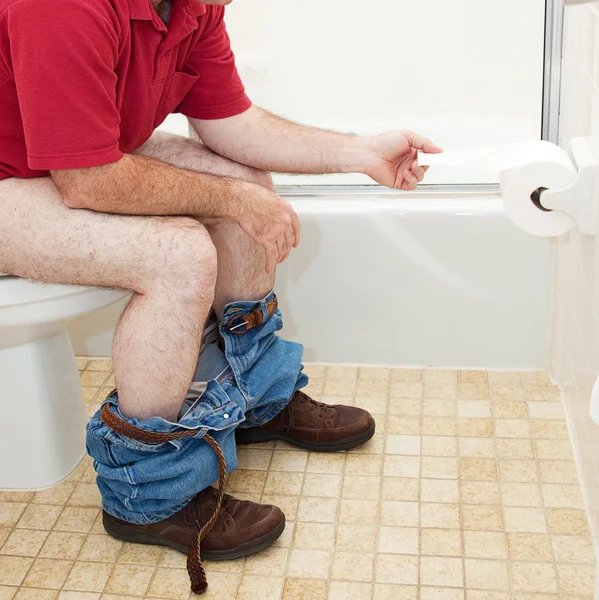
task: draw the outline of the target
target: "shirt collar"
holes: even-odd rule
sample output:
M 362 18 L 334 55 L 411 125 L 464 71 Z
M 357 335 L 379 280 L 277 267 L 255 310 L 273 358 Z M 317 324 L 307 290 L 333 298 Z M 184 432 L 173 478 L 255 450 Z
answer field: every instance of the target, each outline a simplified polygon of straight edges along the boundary
M 154 20 L 155 11 L 150 0 L 128 0 L 130 12 L 130 19 L 135 20 Z M 186 2 L 189 6 L 193 15 L 197 17 L 204 15 L 207 11 L 206 5 L 196 0 L 186 0 Z

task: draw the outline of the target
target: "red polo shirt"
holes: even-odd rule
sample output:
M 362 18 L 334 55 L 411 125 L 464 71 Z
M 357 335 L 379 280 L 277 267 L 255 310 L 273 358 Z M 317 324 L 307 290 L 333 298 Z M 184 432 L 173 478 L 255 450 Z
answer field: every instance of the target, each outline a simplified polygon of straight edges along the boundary
M 176 112 L 199 119 L 218 119 L 233 116 L 247 110 L 251 105 L 237 72 L 223 20 L 224 7 L 203 4 L 195 0 L 172 0 L 172 12 L 168 26 L 164 25 L 148 0 L 0 0 L 0 178 L 46 176 L 50 170 L 90 167 L 113 162 L 142 145 L 169 113 Z

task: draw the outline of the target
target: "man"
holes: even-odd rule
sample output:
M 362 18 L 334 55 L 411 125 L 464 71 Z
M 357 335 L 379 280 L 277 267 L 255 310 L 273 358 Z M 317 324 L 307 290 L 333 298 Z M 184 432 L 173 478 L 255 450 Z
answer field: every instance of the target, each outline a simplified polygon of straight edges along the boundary
M 208 585 L 199 555 L 221 561 L 248 555 L 270 546 L 284 530 L 284 515 L 278 508 L 240 501 L 223 494 L 224 474 L 236 467 L 236 444 L 278 439 L 315 452 L 349 450 L 374 435 L 374 419 L 362 409 L 317 403 L 300 391 L 308 382 L 301 365 L 302 347 L 274 335 L 283 326 L 273 289 L 275 267 L 300 243 L 300 223 L 291 206 L 274 192 L 268 171 L 299 173 L 361 172 L 383 185 L 410 190 L 424 177 L 416 161 L 417 150 L 440 152 L 429 140 L 408 131 L 372 137 L 353 137 L 296 125 L 252 106 L 238 77 L 223 20 L 225 0 L 20 0 L 0 0 L 0 272 L 52 283 L 91 285 L 129 289 L 134 294 L 120 321 L 114 341 L 113 356 L 117 387 L 88 426 L 88 451 L 95 460 L 106 531 L 121 540 L 170 546 L 186 553 L 193 591 L 202 593 Z M 152 132 L 171 111 L 186 114 L 203 143 Z

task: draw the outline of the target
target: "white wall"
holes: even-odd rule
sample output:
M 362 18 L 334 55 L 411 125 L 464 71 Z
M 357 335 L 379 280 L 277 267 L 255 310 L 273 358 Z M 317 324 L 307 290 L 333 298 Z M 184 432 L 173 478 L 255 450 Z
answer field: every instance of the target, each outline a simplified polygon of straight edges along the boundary
M 599 427 L 592 422 L 589 416 L 589 406 L 592 385 L 599 374 L 599 238 L 582 236 L 576 230 L 556 241 L 556 263 L 551 374 L 564 388 L 567 411 L 570 418 L 583 479 L 592 514 L 591 519 L 595 534 L 599 536 Z M 560 142 L 565 148 L 570 138 L 577 136 L 591 136 L 599 155 L 599 1 L 591 4 L 566 7 L 566 20 L 560 125 Z
M 541 0 L 379 0 L 236 0 L 227 10 L 227 22 L 239 68 L 251 98 L 258 105 L 297 121 L 328 128 L 365 134 L 408 128 L 428 134 L 447 149 L 497 143 L 540 139 L 542 98 L 545 1 Z M 488 175 L 437 169 L 427 180 L 432 183 L 485 181 Z M 347 175 L 308 180 L 312 183 L 369 182 L 365 177 Z M 279 178 L 278 183 L 299 183 L 307 178 Z

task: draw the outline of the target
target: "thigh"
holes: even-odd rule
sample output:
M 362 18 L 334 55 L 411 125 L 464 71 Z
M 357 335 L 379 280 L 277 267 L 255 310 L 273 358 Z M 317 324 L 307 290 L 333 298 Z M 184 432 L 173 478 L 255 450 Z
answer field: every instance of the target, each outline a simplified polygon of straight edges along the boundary
M 49 283 L 91 285 L 120 288 L 142 292 L 147 281 L 153 276 L 152 249 L 165 241 L 162 232 L 174 221 L 183 225 L 191 220 L 184 218 L 134 217 L 108 214 L 66 207 L 50 178 L 19 179 L 12 178 L 0 181 L 0 272 Z

